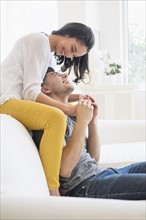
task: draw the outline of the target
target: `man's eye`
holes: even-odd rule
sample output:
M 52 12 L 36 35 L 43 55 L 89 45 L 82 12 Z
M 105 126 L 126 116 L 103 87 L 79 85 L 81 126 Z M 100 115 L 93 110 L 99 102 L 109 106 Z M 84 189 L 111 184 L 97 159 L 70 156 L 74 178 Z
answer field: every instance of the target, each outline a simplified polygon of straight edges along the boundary
M 52 75 L 53 75 L 54 77 L 58 74 L 54 72 Z

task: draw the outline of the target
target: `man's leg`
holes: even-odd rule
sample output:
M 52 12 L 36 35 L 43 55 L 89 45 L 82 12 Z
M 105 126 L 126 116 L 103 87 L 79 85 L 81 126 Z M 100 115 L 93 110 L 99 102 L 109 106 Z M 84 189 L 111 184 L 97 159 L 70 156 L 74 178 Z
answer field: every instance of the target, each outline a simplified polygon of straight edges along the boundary
M 143 173 L 145 169 L 145 163 L 140 163 L 138 164 L 130 165 L 122 168 L 120 169 L 116 169 L 110 168 L 103 171 L 95 177 L 95 176 L 90 178 L 87 180 L 83 182 L 76 187 L 74 189 L 67 193 L 68 196 L 77 197 L 101 198 L 114 199 L 135 200 L 139 200 L 146 199 L 146 174 L 144 173 Z M 128 173 L 130 172 L 134 172 L 138 171 L 139 169 L 139 173 Z
M 116 168 L 117 172 L 122 173 L 145 173 L 146 175 L 146 162 L 140 162 L 138 163 L 134 163 L 130 165 L 117 169 Z
M 140 166 L 141 167 L 140 172 L 142 172 L 144 168 L 144 163 L 142 164 L 136 165 L 129 167 L 125 167 L 125 174 L 124 172 L 124 168 L 118 169 L 117 170 L 111 169 L 107 169 L 99 174 L 95 178 L 87 189 L 86 191 L 86 195 L 87 197 L 98 198 L 121 199 L 130 200 L 135 200 L 146 199 L 146 174 L 144 173 L 131 173 L 133 172 L 137 172 L 134 170 L 138 170 L 138 166 Z

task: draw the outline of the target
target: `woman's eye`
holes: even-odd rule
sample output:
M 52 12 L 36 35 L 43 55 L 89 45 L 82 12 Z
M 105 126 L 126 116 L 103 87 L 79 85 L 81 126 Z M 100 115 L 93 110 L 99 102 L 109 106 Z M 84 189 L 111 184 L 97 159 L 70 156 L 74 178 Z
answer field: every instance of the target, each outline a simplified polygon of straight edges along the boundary
M 72 47 L 71 51 L 75 53 L 77 51 L 75 46 L 72 46 Z
M 72 47 L 71 50 L 72 52 L 76 52 L 74 50 L 74 47 Z

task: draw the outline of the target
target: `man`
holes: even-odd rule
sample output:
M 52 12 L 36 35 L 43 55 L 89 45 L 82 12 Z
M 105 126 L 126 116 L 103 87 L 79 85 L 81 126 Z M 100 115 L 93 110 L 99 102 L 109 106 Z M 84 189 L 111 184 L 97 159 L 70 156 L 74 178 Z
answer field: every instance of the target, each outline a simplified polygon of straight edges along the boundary
M 62 153 L 62 157 L 60 171 L 60 194 L 64 196 L 86 197 L 95 198 L 101 198 L 122 199 L 133 200 L 146 199 L 146 162 L 134 164 L 118 169 L 110 168 L 102 170 L 98 164 L 100 153 L 100 147 L 97 126 L 98 122 L 97 118 L 98 114 L 98 108 L 93 98 L 88 96 L 80 96 L 76 109 L 76 117 L 66 117 L 67 121 L 67 125 L 64 144 Z M 42 92 L 54 99 L 62 103 L 67 104 L 70 95 L 74 89 L 73 85 L 70 83 L 66 74 L 60 74 L 55 72 L 52 68 L 49 67 L 42 86 Z M 38 139 L 38 135 L 34 134 L 34 138 Z M 88 137 L 86 137 L 86 132 L 88 128 Z

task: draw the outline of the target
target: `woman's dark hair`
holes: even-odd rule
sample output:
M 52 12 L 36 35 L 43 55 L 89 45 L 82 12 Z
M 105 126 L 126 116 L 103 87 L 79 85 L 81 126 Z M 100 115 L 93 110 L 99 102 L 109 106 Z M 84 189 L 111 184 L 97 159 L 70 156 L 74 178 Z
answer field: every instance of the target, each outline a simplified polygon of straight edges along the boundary
M 73 65 L 74 69 L 74 73 L 76 77 L 74 81 L 74 82 L 79 83 L 77 82 L 83 81 L 85 73 L 89 74 L 88 54 L 88 53 L 92 48 L 94 46 L 95 40 L 94 35 L 90 27 L 86 26 L 86 25 L 81 23 L 77 23 L 73 22 L 74 23 L 69 23 L 65 25 L 61 28 L 59 30 L 55 31 L 52 32 L 53 35 L 59 35 L 63 36 L 67 35 L 67 36 L 75 38 L 87 47 L 87 51 L 88 50 L 86 54 L 80 57 L 74 57 L 73 59 L 58 55 L 55 52 L 55 57 L 59 65 L 63 63 L 63 65 L 61 68 L 61 69 L 63 72 L 69 69 L 69 73 L 68 74 L 71 72 L 71 68 Z

